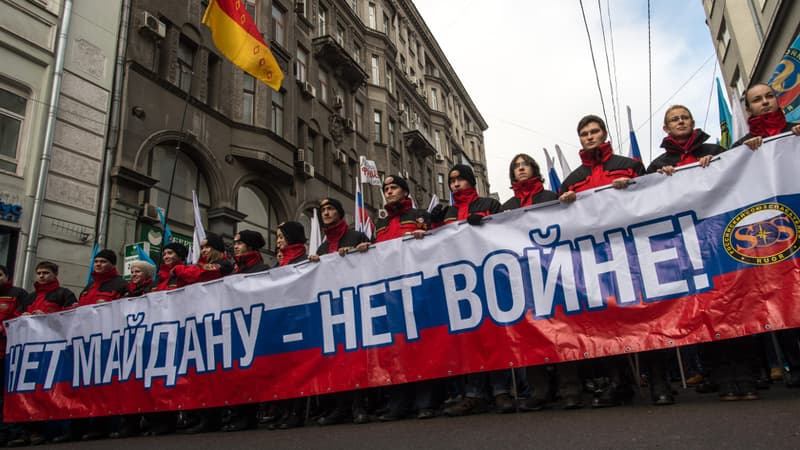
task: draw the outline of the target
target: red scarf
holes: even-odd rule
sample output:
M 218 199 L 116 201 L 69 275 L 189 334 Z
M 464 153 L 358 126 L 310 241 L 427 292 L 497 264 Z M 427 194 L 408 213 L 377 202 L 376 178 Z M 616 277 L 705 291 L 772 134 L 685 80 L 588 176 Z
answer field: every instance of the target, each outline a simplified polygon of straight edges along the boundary
M 469 214 L 469 206 L 471 203 L 479 198 L 477 191 L 474 187 L 467 187 L 454 192 L 453 191 L 454 205 L 458 211 L 458 220 L 465 220 Z
M 512 183 L 512 188 L 514 192 L 514 197 L 518 199 L 520 203 L 520 207 L 530 206 L 535 195 L 543 191 L 544 187 L 542 178 L 535 177 Z
M 91 275 L 92 276 L 93 284 L 98 285 L 98 286 L 118 276 L 118 273 L 116 267 L 112 267 L 110 270 L 102 272 L 93 271 Z
M 303 255 L 306 251 L 305 244 L 302 243 L 286 245 L 282 250 L 282 258 L 278 266 L 284 266 L 288 264 L 295 259 Z
M 243 253 L 235 258 L 237 265 L 236 272 L 238 273 L 255 265 L 263 262 L 262 256 L 259 251 L 251 251 Z
M 661 147 L 665 148 L 668 153 L 678 154 L 680 157 L 680 161 L 674 166 L 682 166 L 693 162 L 697 162 L 698 158 L 693 155 L 692 148 L 699 133 L 699 130 L 694 130 L 690 137 L 683 143 L 681 143 L 673 137 L 668 135 L 664 140 Z
M 404 199 L 391 203 L 387 203 L 384 207 L 387 212 L 387 216 L 388 220 L 386 226 L 378 231 L 376 235 L 376 242 L 381 242 L 397 238 L 403 235 L 406 231 L 400 222 L 400 215 L 408 211 L 412 208 L 412 202 L 410 198 L 404 198 Z
M 324 232 L 328 243 L 328 252 L 330 253 L 338 251 L 339 247 L 339 242 L 346 232 L 347 232 L 348 226 L 347 222 L 343 219 L 341 219 L 335 224 L 328 226 L 324 228 Z
M 783 110 L 779 109 L 778 110 L 749 118 L 748 122 L 751 134 L 755 136 L 766 137 L 773 136 L 782 132 L 787 127 L 787 123 Z
M 128 289 L 129 295 L 134 295 L 138 292 L 142 293 L 138 295 L 141 295 L 147 292 L 147 287 L 151 285 L 153 281 L 151 277 L 144 277 L 140 282 L 136 283 L 131 280 L 128 284 Z
M 13 284 L 11 280 L 6 280 L 8 281 L 1 286 L 0 287 L 0 293 L 3 292 L 7 291 L 9 289 L 13 286 Z
M 403 199 L 396 202 L 391 203 L 387 203 L 384 207 L 386 211 L 389 219 L 391 219 L 400 215 L 406 212 L 412 208 L 412 200 L 407 197 Z
M 581 150 L 579 154 L 583 165 L 591 167 L 605 162 L 609 160 L 613 154 L 613 150 L 610 142 L 605 142 L 594 149 L 588 150 Z

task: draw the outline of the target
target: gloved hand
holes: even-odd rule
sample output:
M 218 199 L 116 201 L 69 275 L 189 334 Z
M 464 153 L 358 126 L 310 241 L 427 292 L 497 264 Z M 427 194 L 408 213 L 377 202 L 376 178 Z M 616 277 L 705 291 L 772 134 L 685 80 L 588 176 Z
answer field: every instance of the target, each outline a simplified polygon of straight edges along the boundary
M 471 225 L 481 225 L 483 216 L 482 216 L 478 214 L 470 214 L 467 218 L 467 222 Z
M 435 206 L 433 210 L 430 213 L 431 221 L 434 223 L 438 223 L 443 221 L 445 216 L 445 207 L 441 204 Z

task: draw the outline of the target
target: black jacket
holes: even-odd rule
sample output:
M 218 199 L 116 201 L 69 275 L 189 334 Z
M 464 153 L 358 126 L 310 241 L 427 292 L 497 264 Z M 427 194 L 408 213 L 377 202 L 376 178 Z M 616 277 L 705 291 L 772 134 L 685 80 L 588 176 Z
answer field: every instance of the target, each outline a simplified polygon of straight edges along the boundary
M 683 150 L 676 145 L 673 141 L 665 138 L 662 142 L 661 147 L 665 148 L 666 152 L 660 155 L 650 163 L 647 169 L 647 173 L 653 173 L 666 166 L 671 166 L 676 167 L 681 165 L 681 157 Z M 695 158 L 699 159 L 705 156 L 712 155 L 716 155 L 724 151 L 724 148 L 716 144 L 706 143 L 710 136 L 698 128 L 698 134 L 688 152 Z
M 501 204 L 493 198 L 485 197 L 479 197 L 469 204 L 468 215 L 477 214 L 482 216 L 486 216 L 497 213 L 501 211 Z M 445 224 L 453 222 L 458 220 L 458 208 L 453 205 L 450 205 L 446 208 L 443 223 Z
M 59 288 L 45 295 L 45 300 L 56 305 L 62 309 L 77 303 L 77 299 L 73 292 L 68 289 L 60 286 Z M 18 306 L 17 311 L 21 313 L 27 312 L 28 307 L 35 302 L 37 294 L 35 290 L 29 293 Z
M 747 140 L 752 138 L 755 137 L 754 135 L 749 132 L 747 134 L 732 144 L 731 148 L 741 145 Z M 787 124 L 781 132 L 782 133 L 791 131 L 793 127 L 798 125 L 800 123 L 791 123 L 787 122 Z
M 548 202 L 549 201 L 556 200 L 560 197 L 555 192 L 548 190 L 542 190 L 542 191 L 534 195 L 532 200 L 532 204 L 536 204 Z M 501 207 L 501 211 L 505 211 L 520 208 L 520 203 L 519 199 L 515 197 L 511 197 L 509 200 L 504 203 Z
M 339 248 L 348 247 L 354 247 L 363 242 L 369 242 L 369 240 L 365 234 L 361 232 L 349 229 L 348 229 L 339 241 Z M 321 256 L 329 253 L 329 242 L 325 240 L 318 248 L 316 254 Z

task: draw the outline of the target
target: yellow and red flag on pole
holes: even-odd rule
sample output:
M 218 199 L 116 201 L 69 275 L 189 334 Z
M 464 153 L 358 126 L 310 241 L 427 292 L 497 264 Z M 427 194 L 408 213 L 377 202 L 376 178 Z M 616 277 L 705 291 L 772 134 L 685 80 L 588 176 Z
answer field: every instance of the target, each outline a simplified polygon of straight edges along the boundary
M 210 28 L 215 45 L 232 63 L 277 91 L 280 89 L 283 73 L 268 46 L 263 39 L 251 16 L 246 9 L 242 0 L 211 0 L 201 22 Z

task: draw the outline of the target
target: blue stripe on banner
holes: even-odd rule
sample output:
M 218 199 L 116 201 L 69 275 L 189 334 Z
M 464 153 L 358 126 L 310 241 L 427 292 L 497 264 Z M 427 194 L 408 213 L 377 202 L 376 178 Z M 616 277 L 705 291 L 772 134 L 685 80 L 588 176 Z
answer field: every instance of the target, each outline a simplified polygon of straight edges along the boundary
M 558 307 L 570 314 L 583 314 L 606 310 L 610 296 L 622 307 L 677 299 L 712 289 L 715 276 L 737 272 L 775 258 L 788 260 L 798 258 L 798 220 L 792 211 L 800 211 L 800 194 L 772 197 L 698 222 L 690 210 L 606 232 L 599 242 L 593 235 L 541 245 L 546 236 L 559 236 L 560 228 L 555 224 L 548 230 L 531 230 L 531 244 L 518 252 L 500 248 L 487 255 L 479 266 L 464 261 L 440 265 L 437 275 L 426 278 L 419 272 L 356 286 L 344 286 L 337 292 L 321 292 L 307 304 L 268 310 L 266 304 L 252 304 L 249 310 L 236 308 L 203 318 L 138 326 L 145 316 L 128 317 L 128 328 L 114 331 L 110 337 L 85 336 L 76 340 L 13 346 L 5 364 L 9 392 L 22 392 L 51 387 L 54 383 L 76 381 L 81 385 L 102 385 L 112 381 L 104 374 L 120 372 L 148 382 L 144 366 L 151 365 L 151 342 L 159 341 L 154 366 L 164 366 L 168 339 L 176 340 L 176 377 L 185 376 L 190 366 L 202 373 L 219 361 L 225 370 L 258 357 L 315 349 L 325 354 L 389 345 L 398 334 L 413 342 L 422 330 L 446 325 L 452 334 L 474 330 L 485 317 L 499 325 L 510 325 L 521 319 L 526 311 L 532 311 L 537 319 L 550 318 Z M 402 285 L 409 287 L 416 323 L 412 326 L 406 320 Z M 608 264 L 629 269 L 633 283 L 620 283 L 615 272 L 607 272 Z M 545 294 L 546 279 L 561 275 L 551 297 Z M 142 344 L 141 359 L 131 352 L 136 342 Z M 53 371 L 49 364 L 58 356 L 58 367 Z M 349 328 L 342 324 L 345 315 L 350 313 Z M 488 297 L 496 298 L 496 304 L 489 305 Z M 564 289 L 573 281 L 575 289 Z M 374 311 L 385 306 L 385 314 Z M 257 334 L 251 327 L 258 321 Z M 655 276 L 643 272 L 655 269 Z M 757 254 L 767 248 L 769 255 Z M 23 354 L 27 362 L 23 371 Z

